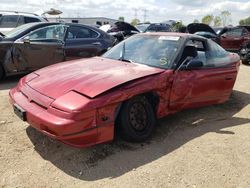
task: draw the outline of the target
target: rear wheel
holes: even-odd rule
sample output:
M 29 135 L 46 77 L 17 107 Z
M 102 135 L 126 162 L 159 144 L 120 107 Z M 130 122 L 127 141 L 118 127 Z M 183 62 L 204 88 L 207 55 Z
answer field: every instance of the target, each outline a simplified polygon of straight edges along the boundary
M 154 128 L 155 128 L 156 120 L 155 114 L 151 104 L 149 102 L 146 97 L 142 96 L 137 96 L 124 103 L 119 114 L 118 121 L 118 131 L 122 138 L 128 141 L 140 142 L 144 141 L 150 137 L 153 132 Z

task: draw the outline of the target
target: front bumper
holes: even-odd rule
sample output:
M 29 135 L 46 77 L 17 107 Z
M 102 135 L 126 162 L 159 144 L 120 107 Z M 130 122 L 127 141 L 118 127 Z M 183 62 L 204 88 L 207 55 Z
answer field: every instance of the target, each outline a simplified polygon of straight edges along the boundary
M 83 120 L 77 120 L 62 118 L 48 112 L 48 110 L 40 106 L 33 102 L 29 101 L 27 97 L 20 91 L 16 88 L 10 89 L 10 102 L 12 105 L 16 104 L 26 111 L 26 121 L 33 127 L 44 134 L 50 137 L 61 141 L 66 144 L 70 145 L 74 147 L 86 147 L 105 142 L 111 141 L 113 138 L 114 126 L 113 121 L 107 125 L 100 127 L 96 125 L 96 116 L 89 117 Z

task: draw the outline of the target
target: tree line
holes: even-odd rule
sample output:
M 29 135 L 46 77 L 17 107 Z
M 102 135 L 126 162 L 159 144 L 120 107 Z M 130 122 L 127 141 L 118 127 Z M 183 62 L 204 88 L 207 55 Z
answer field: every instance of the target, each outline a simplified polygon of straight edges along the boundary
M 221 11 L 220 14 L 214 16 L 213 14 L 209 14 L 204 16 L 200 21 L 197 19 L 194 20 L 193 23 L 203 23 L 211 26 L 218 27 L 222 26 L 224 27 L 229 25 L 232 24 L 232 16 L 230 11 L 224 10 L 225 11 Z M 246 17 L 248 18 L 242 19 L 239 21 L 239 25 L 250 25 L 250 17 Z M 134 18 L 131 22 L 132 25 L 136 25 L 141 22 L 140 21 L 139 19 Z M 183 26 L 182 21 L 178 22 L 176 23 L 178 23 L 177 27 L 179 27 Z M 123 18 L 122 16 L 117 19 L 120 21 L 124 21 L 124 16 Z M 149 23 L 151 22 L 146 22 Z

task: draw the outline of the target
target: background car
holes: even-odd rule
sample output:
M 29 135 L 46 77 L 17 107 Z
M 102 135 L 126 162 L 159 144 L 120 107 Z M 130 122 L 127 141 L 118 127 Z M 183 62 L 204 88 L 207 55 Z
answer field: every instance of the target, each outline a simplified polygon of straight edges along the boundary
M 101 26 L 100 29 L 108 33 L 113 36 L 117 39 L 117 42 L 115 43 L 118 43 L 123 40 L 135 34 L 140 33 L 140 32 L 137 28 L 130 24 L 126 22 L 120 21 L 118 21 L 111 25 L 109 24 Z
M 127 141 L 140 142 L 144 141 L 151 136 L 156 126 L 156 119 L 184 109 L 222 103 L 229 99 L 239 70 L 240 60 L 238 55 L 226 51 L 213 41 L 197 35 L 155 32 L 135 35 L 123 41 L 112 48 L 101 57 L 95 57 L 87 59 L 82 59 L 43 68 L 32 73 L 21 79 L 16 87 L 10 90 L 10 100 L 13 105 L 16 115 L 44 134 L 75 147 L 85 147 L 111 141 L 114 137 L 115 130 Z
M 69 23 L 29 23 L 16 28 L 0 39 L 0 77 L 18 74 L 25 73 L 59 62 L 73 59 L 90 57 L 103 54 L 109 47 L 113 46 L 115 39 L 108 34 L 97 28 L 85 25 Z
M 212 28 L 206 24 L 200 23 L 193 23 L 189 24 L 186 28 L 186 32 L 193 34 L 195 34 L 206 38 L 211 39 L 217 43 L 220 44 L 220 38 Z
M 164 23 L 142 23 L 140 24 L 139 24 L 135 26 L 141 33 L 146 32 L 169 32 L 173 31 L 171 25 Z
M 236 26 L 238 27 L 229 28 L 225 30 L 225 31 L 220 34 L 220 45 L 224 48 L 229 51 L 235 52 L 239 52 L 241 48 L 245 42 L 250 40 L 250 26 Z
M 171 26 L 169 24 L 161 23 L 153 23 L 151 24 L 146 28 L 144 32 L 171 32 L 172 30 Z
M 43 17 L 36 14 L 23 12 L 11 11 L 0 11 L 0 34 L 5 34 L 10 31 L 14 28 L 24 24 L 35 22 L 47 22 L 47 19 Z

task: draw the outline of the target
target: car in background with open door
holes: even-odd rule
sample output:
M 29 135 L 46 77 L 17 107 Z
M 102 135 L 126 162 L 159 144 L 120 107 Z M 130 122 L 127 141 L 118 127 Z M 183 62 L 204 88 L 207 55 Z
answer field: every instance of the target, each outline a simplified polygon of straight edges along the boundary
M 0 77 L 19 74 L 27 73 L 49 65 L 68 60 L 80 58 L 85 58 L 100 55 L 107 51 L 108 48 L 114 45 L 115 38 L 97 28 L 85 25 L 69 23 L 30 23 L 19 27 L 13 30 L 0 39 Z

